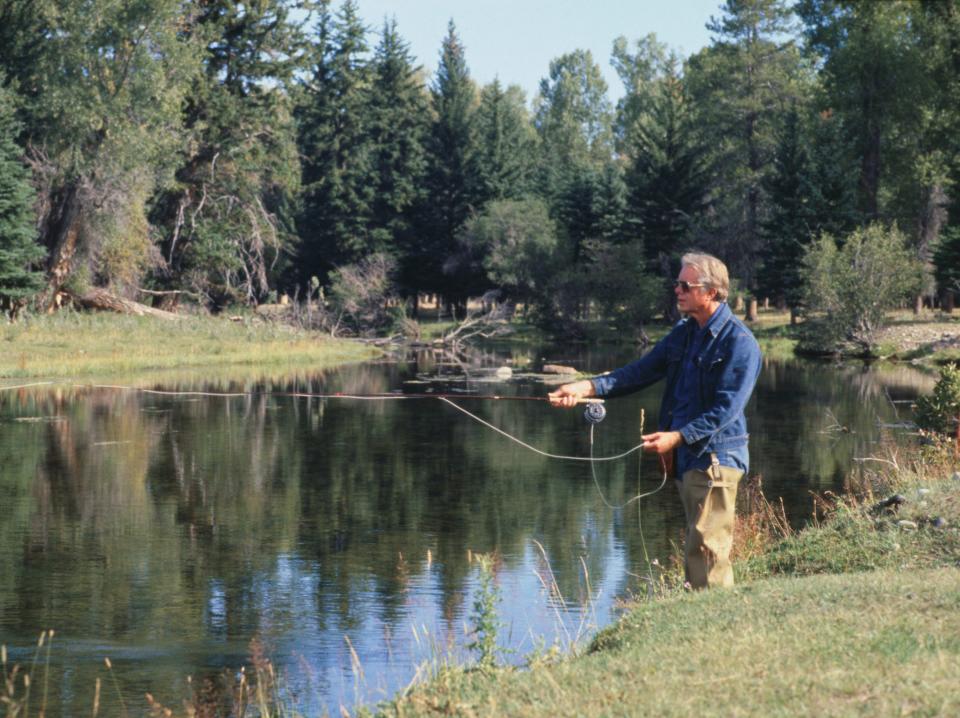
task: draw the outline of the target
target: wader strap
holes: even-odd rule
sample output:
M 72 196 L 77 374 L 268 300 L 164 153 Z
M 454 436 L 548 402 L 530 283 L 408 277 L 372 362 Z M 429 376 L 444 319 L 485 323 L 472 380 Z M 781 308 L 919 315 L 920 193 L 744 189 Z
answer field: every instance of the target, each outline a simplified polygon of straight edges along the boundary
M 709 474 L 712 478 L 708 482 L 709 487 L 714 487 L 731 488 L 737 486 L 736 482 L 732 483 L 723 481 L 719 461 L 716 453 L 710 453 L 711 465 L 709 470 Z

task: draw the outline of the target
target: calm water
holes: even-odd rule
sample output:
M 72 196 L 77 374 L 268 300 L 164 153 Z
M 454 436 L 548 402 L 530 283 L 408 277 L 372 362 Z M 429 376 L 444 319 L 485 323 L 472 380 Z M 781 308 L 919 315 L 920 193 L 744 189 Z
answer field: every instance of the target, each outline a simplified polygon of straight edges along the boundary
M 0 391 L 0 637 L 15 661 L 28 662 L 41 629 L 55 628 L 47 715 L 90 714 L 95 677 L 105 679 L 101 709 L 112 715 L 120 701 L 102 662 L 109 656 L 130 714 L 144 714 L 146 690 L 173 707 L 205 678 L 248 663 L 253 638 L 282 670 L 288 690 L 302 709 L 333 714 L 388 697 L 423 671 L 451 656 L 463 660 L 477 576 L 471 553 L 498 551 L 497 577 L 502 591 L 503 642 L 517 663 L 534 650 L 581 641 L 614 617 L 616 601 L 636 589 L 648 555 L 663 560 L 680 537 L 682 511 L 672 486 L 628 509 L 607 508 L 586 465 L 536 456 L 435 400 L 358 402 L 280 396 L 285 392 L 371 393 L 400 389 L 406 381 L 455 371 L 422 357 L 404 362 L 366 365 L 278 382 L 216 387 L 246 393 L 236 398 L 151 394 L 107 388 L 62 387 Z M 795 522 L 810 514 L 810 491 L 839 490 L 853 458 L 870 454 L 884 424 L 909 418 L 907 401 L 932 386 L 933 378 L 910 369 L 768 361 L 749 409 L 753 473 L 762 474 L 768 496 L 782 496 Z M 463 402 L 489 422 L 549 452 L 586 455 L 589 431 L 579 411 L 553 410 L 543 402 Z M 654 421 L 660 388 L 608 403 L 608 417 L 596 432 L 596 455 L 616 454 L 638 443 L 641 409 Z M 598 466 L 597 481 L 607 500 L 616 505 L 660 483 L 655 464 L 632 458 Z M 610 369 L 629 357 L 621 352 L 559 353 L 545 349 L 515 358 L 570 362 L 590 372 Z M 460 382 L 452 374 L 444 388 L 541 397 L 547 388 L 530 380 Z M 507 353 L 485 358 L 491 368 L 506 361 Z

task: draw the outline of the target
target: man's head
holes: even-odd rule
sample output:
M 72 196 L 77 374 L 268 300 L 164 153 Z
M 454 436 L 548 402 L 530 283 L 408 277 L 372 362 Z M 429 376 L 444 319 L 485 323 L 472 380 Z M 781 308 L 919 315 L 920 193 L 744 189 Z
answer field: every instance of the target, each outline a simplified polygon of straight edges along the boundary
M 697 271 L 698 282 L 704 284 L 706 288 L 712 288 L 717 290 L 715 297 L 716 301 L 726 301 L 729 293 L 729 274 L 726 266 L 722 261 L 711 255 L 702 253 L 686 253 L 681 259 L 681 268 L 691 267 Z
M 702 324 L 712 315 L 717 303 L 725 301 L 729 292 L 729 276 L 726 266 L 718 259 L 710 255 L 698 253 L 688 253 L 681 258 L 681 270 L 675 285 L 678 310 L 682 313 L 691 315 Z

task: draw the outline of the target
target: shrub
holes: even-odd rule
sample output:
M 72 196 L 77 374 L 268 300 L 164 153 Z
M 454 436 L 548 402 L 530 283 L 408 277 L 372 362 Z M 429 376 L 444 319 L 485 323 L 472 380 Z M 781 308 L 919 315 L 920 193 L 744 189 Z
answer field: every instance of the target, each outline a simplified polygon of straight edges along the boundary
M 403 314 L 403 308 L 399 307 L 394 278 L 396 263 L 390 256 L 378 253 L 370 256 L 355 264 L 343 266 L 332 273 L 328 297 L 333 318 L 332 332 L 345 328 L 360 333 L 380 331 L 391 329 Z
M 867 350 L 875 345 L 876 332 L 883 327 L 886 312 L 899 305 L 918 291 L 922 283 L 922 266 L 913 252 L 908 248 L 905 236 L 895 226 L 888 229 L 878 223 L 852 232 L 842 242 L 825 233 L 805 253 L 803 274 L 805 282 L 807 303 L 811 310 L 824 313 L 817 321 L 817 341 L 831 346 L 849 340 Z
M 931 431 L 943 433 L 952 433 L 957 431 L 960 420 L 960 367 L 948 365 L 941 369 L 939 378 L 931 395 L 920 397 L 917 402 L 916 421 L 921 428 Z

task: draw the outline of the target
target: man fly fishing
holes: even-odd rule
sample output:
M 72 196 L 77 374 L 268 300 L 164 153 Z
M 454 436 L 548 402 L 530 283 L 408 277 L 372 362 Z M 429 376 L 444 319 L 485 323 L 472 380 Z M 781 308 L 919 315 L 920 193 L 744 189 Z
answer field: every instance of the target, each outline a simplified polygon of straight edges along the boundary
M 661 455 L 674 470 L 686 517 L 685 575 L 692 588 L 732 586 L 734 579 L 729 557 L 733 539 L 735 500 L 739 481 L 749 468 L 748 437 L 744 410 L 754 388 L 761 366 L 761 352 L 753 335 L 726 304 L 730 283 L 727 267 L 712 255 L 692 253 L 682 256 L 682 267 L 674 286 L 678 310 L 686 316 L 643 357 L 608 374 L 564 385 L 549 394 L 551 405 L 570 408 L 584 398 L 617 396 L 637 391 L 664 378 L 666 382 L 656 432 L 642 436 L 644 451 Z

